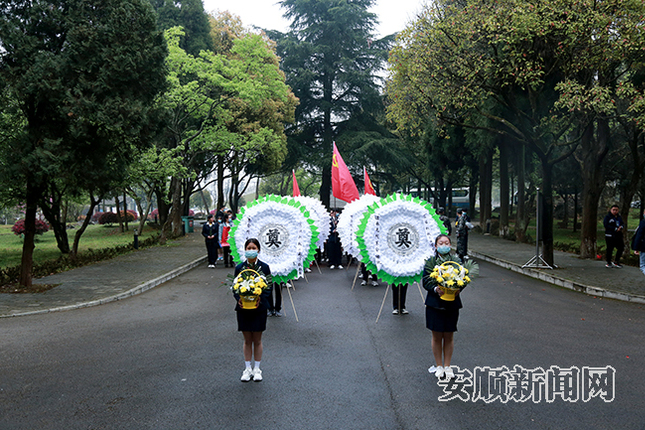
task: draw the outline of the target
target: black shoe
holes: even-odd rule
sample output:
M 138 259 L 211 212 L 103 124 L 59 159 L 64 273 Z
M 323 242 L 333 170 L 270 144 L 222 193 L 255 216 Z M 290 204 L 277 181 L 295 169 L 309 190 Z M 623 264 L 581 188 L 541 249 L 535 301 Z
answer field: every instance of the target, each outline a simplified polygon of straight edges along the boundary
M 623 266 L 621 264 L 617 263 L 613 263 L 613 267 L 616 268 L 622 268 Z

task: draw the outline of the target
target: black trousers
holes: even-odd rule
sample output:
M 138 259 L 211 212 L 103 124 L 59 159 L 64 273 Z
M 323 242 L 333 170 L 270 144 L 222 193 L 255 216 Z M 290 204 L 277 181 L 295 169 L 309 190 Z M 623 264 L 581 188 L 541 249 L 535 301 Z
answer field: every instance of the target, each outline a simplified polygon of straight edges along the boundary
M 217 251 L 219 247 L 217 240 L 213 239 L 206 239 L 206 245 L 208 256 L 209 265 L 213 265 L 216 264 L 218 256 L 218 252 Z
M 360 270 L 361 268 L 362 279 L 367 282 L 369 279 L 369 273 L 366 268 L 366 265 L 363 263 L 361 263 Z M 376 274 L 372 274 L 372 280 L 375 281 L 377 280 L 377 276 Z
M 223 254 L 223 258 L 225 266 L 225 267 L 229 267 L 229 263 L 233 268 L 233 265 L 230 252 L 230 246 L 222 246 Z
M 279 283 L 274 283 L 272 290 L 273 290 L 269 298 L 269 306 L 270 304 L 269 310 L 271 311 L 275 310 L 280 312 L 282 303 L 282 295 L 281 290 L 283 285 Z M 275 301 L 273 300 L 275 295 Z
M 405 309 L 406 307 L 405 305 L 408 286 L 407 282 L 406 284 L 400 285 L 392 285 L 393 295 L 393 309 Z M 400 295 L 400 301 L 398 300 Z
M 624 242 L 622 236 L 605 236 L 606 244 L 606 260 L 609 265 L 612 261 L 612 255 L 615 248 L 616 250 L 615 263 L 619 265 L 624 249 Z

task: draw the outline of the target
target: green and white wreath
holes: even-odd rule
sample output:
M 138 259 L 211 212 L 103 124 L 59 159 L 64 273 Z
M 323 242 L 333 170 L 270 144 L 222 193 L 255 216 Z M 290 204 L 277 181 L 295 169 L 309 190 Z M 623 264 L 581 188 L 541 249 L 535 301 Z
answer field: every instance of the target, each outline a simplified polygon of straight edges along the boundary
M 305 196 L 298 196 L 293 198 L 304 205 L 313 219 L 318 231 L 318 239 L 316 243 L 317 248 L 323 249 L 324 243 L 328 239 L 330 228 L 330 218 L 329 214 L 320 200 Z
M 360 259 L 360 252 L 358 248 L 358 244 L 356 235 L 360 221 L 369 206 L 381 200 L 379 197 L 370 194 L 366 194 L 356 200 L 346 205 L 339 217 L 337 229 L 343 248 L 349 255 Z
M 425 262 L 430 257 L 435 255 L 434 243 L 437 236 L 445 233 L 445 228 L 429 202 L 408 195 L 394 194 L 369 206 L 360 221 L 357 231 L 357 241 L 361 260 L 370 272 L 374 273 L 385 282 L 392 284 L 401 284 L 417 282 L 421 280 Z
M 244 260 L 244 245 L 247 239 L 256 238 L 261 244 L 259 259 L 269 264 L 274 282 L 285 282 L 303 275 L 304 268 L 309 266 L 313 260 L 318 239 L 318 230 L 315 223 L 306 207 L 292 197 L 282 197 L 274 195 L 268 195 L 250 203 L 241 210 L 231 229 L 231 235 L 233 239 L 229 241 L 233 258 L 238 263 Z

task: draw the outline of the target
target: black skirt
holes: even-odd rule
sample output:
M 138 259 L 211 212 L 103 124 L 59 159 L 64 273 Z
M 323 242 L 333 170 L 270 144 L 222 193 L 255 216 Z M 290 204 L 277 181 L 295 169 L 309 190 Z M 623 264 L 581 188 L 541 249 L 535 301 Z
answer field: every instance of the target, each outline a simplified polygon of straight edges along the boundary
M 242 309 L 236 310 L 238 326 L 238 331 L 249 332 L 262 332 L 266 330 L 267 312 L 266 307 L 261 306 L 256 309 Z
M 457 331 L 457 325 L 459 314 L 459 309 L 451 310 L 439 309 L 427 306 L 426 307 L 426 327 L 431 330 L 439 332 L 453 332 Z

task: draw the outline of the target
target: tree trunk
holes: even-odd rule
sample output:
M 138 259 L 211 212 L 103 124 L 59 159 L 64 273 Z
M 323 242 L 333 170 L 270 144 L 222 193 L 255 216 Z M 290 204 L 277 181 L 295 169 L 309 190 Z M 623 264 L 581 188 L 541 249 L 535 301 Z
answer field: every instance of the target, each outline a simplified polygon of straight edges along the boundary
M 500 156 L 499 160 L 500 176 L 500 209 L 499 232 L 499 237 L 507 238 L 509 234 L 509 175 L 509 171 L 508 164 L 509 160 L 508 153 L 508 145 L 502 140 L 499 145 Z
M 49 199 L 41 199 L 40 206 L 53 231 L 56 239 L 57 245 L 62 254 L 69 254 L 70 250 L 65 219 L 63 215 L 61 215 L 60 199 L 55 190 Z
M 205 197 L 204 193 L 203 188 L 200 188 L 199 192 L 203 202 L 205 210 L 208 215 L 209 212 L 209 206 Z
M 80 228 L 76 232 L 74 238 L 72 249 L 70 255 L 73 260 L 77 259 L 78 253 L 78 249 L 81 237 L 84 232 L 89 224 L 95 208 L 102 199 L 103 198 L 94 199 L 93 193 L 90 193 L 90 200 L 91 204 L 87 214 Z
M 124 217 L 123 215 L 124 221 L 125 231 L 129 231 L 128 216 L 127 209 L 128 211 L 127 205 L 127 201 L 126 192 L 124 188 L 123 195 L 123 209 Z
M 518 145 L 516 168 L 517 174 L 517 207 L 516 214 L 515 237 L 516 241 L 522 243 L 526 243 L 526 232 L 528 225 L 528 220 L 526 214 L 526 199 L 525 166 L 525 152 L 526 150 L 524 145 Z
M 170 215 L 169 220 L 171 224 L 172 238 L 180 237 L 182 234 L 182 224 L 181 219 L 183 206 L 181 197 L 182 191 L 182 183 L 181 179 L 177 178 L 173 178 L 172 183 L 172 188 L 173 192 L 172 197 L 172 207 Z
M 480 174 L 480 226 L 485 230 L 486 223 L 491 217 L 492 189 L 492 160 L 493 162 L 492 150 L 487 153 L 480 155 L 480 168 L 479 166 Z
M 323 78 L 323 97 L 325 102 L 324 106 L 323 121 L 323 148 L 324 160 L 320 191 L 320 197 L 324 206 L 329 209 L 331 201 L 330 197 L 331 185 L 331 163 L 333 148 L 333 132 L 331 120 L 331 108 L 333 101 L 333 78 L 327 73 Z
M 480 173 L 477 166 L 473 166 L 471 169 L 471 175 L 469 185 L 469 207 L 472 218 L 470 219 L 474 219 L 476 202 L 476 197 L 478 189 L 477 186 L 479 178 Z
M 217 204 L 215 208 L 216 211 L 224 206 L 224 155 L 217 156 Z
M 125 232 L 124 227 L 123 220 L 121 214 L 121 210 L 120 205 L 119 198 L 117 194 L 116 193 L 114 197 L 116 209 L 116 214 L 119 225 L 120 230 L 123 234 L 124 230 Z
M 578 230 L 578 211 L 579 213 L 578 206 L 578 190 L 576 186 L 574 197 L 574 201 L 573 220 L 573 232 L 577 232 Z
M 19 282 L 22 287 L 31 287 L 32 283 L 33 255 L 35 246 L 34 242 L 35 236 L 35 225 L 37 208 L 37 204 L 39 192 L 33 187 L 28 182 L 27 187 L 25 221 L 25 229 L 23 246 L 21 264 L 21 270 Z
M 607 120 L 598 120 L 597 141 L 594 136 L 593 124 L 587 127 L 582 137 L 581 142 L 580 162 L 582 171 L 583 193 L 580 257 L 594 259 L 597 254 L 597 239 L 598 203 L 604 186 L 605 178 L 603 174 L 602 164 L 608 151 L 607 141 L 609 130 Z

